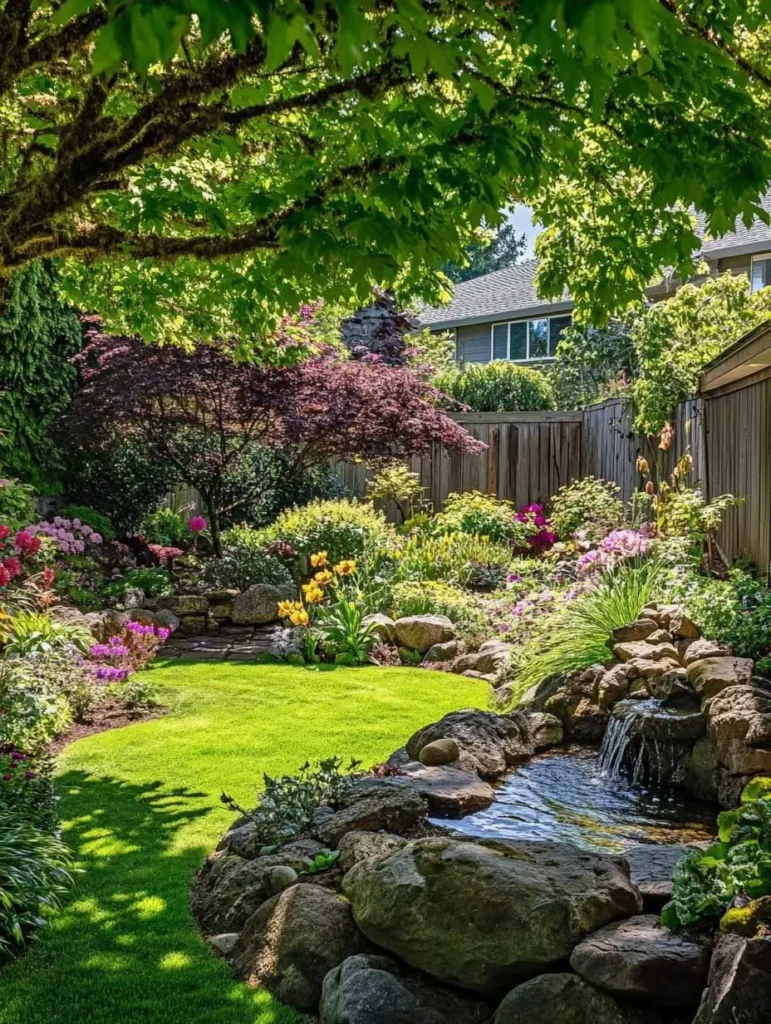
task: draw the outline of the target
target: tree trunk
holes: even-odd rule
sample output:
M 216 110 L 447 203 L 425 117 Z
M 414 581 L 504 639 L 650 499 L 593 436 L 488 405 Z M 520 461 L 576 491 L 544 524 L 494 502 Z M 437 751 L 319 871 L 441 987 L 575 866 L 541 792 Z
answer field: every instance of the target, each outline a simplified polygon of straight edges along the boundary
M 222 550 L 219 513 L 215 494 L 212 492 L 208 492 L 202 495 L 209 518 L 209 527 L 214 555 L 218 558 L 222 558 Z

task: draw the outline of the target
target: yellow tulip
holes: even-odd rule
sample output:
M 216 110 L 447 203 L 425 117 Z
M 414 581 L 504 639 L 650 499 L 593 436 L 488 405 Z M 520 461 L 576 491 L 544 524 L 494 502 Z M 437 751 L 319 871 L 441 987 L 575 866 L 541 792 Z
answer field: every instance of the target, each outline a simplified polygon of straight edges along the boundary
M 278 616 L 281 618 L 286 618 L 291 615 L 295 608 L 294 603 L 289 601 L 283 601 L 278 604 Z
M 322 586 L 329 582 L 333 579 L 333 573 L 327 570 L 325 570 L 315 574 L 313 580 Z
M 327 551 L 321 551 L 310 556 L 310 562 L 313 567 L 318 568 L 324 567 L 327 563 Z
M 356 570 L 356 562 L 353 560 L 343 560 L 334 567 L 335 572 L 340 575 L 350 575 Z
M 309 622 L 309 617 L 307 612 L 303 610 L 304 611 L 294 611 L 290 617 L 290 620 L 294 626 L 308 626 Z

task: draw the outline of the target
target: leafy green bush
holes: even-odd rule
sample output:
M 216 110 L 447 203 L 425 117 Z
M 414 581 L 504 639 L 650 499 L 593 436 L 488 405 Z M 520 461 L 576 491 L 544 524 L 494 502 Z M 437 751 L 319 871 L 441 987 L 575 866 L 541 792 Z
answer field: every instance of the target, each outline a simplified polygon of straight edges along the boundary
M 147 514 L 143 517 L 140 526 L 140 532 L 148 542 L 168 546 L 179 546 L 187 542 L 190 538 L 190 533 L 185 515 L 186 508 L 176 507 L 164 507 Z
M 35 493 L 32 487 L 17 480 L 11 479 L 0 479 L 0 523 L 8 526 L 12 532 L 37 521 L 38 517 L 36 512 Z
M 93 530 L 100 534 L 105 541 L 115 540 L 115 531 L 108 516 L 96 510 L 84 505 L 69 505 L 61 511 L 63 516 L 70 519 L 78 519 L 83 523 L 91 526 Z
M 4 651 L 6 658 L 14 658 L 36 653 L 42 653 L 74 647 L 85 653 L 93 643 L 93 636 L 85 629 L 75 624 L 54 621 L 48 615 L 34 612 L 19 612 L 9 624 L 10 637 L 5 646 Z
M 493 542 L 504 542 L 515 539 L 524 544 L 523 524 L 514 519 L 516 510 L 511 502 L 477 491 L 461 493 L 452 493 L 447 496 L 443 511 L 435 516 L 432 522 L 432 532 L 437 534 L 458 532 L 488 537 Z
M 95 684 L 86 677 L 80 655 L 72 650 L 55 649 L 45 653 L 38 653 L 18 658 L 8 658 L 0 662 L 0 748 L 12 748 L 30 752 L 38 751 L 47 745 L 53 737 L 64 731 L 71 720 L 82 721 L 94 706 L 96 690 Z
M 394 618 L 425 614 L 437 614 L 444 615 L 456 625 L 462 636 L 468 637 L 482 633 L 487 623 L 487 618 L 473 597 L 461 589 L 441 581 L 426 580 L 421 582 L 406 581 L 396 584 L 393 589 L 392 610 Z
M 534 411 L 555 409 L 555 401 L 553 387 L 547 376 L 539 370 L 507 361 L 500 360 L 487 363 L 477 363 L 445 371 L 437 376 L 436 385 L 440 390 L 473 411 L 484 412 L 509 411 Z
M 364 612 L 360 604 L 343 598 L 326 607 L 319 607 L 314 625 L 318 630 L 322 642 L 334 656 L 336 664 L 363 665 L 368 663 L 369 655 L 377 640 L 374 624 L 364 622 Z
M 233 798 L 223 792 L 221 799 L 226 806 L 253 822 L 257 827 L 259 837 L 266 845 L 277 846 L 292 839 L 306 830 L 317 808 L 321 806 L 336 806 L 350 790 L 357 778 L 361 762 L 352 760 L 345 770 L 341 758 L 334 757 L 318 761 L 312 765 L 307 761 L 299 770 L 297 775 L 278 778 L 263 775 L 264 788 L 259 798 L 259 803 L 253 811 L 246 811 L 237 804 Z
M 380 471 L 367 485 L 367 492 L 371 501 L 386 504 L 390 502 L 395 505 L 401 517 L 403 523 L 412 516 L 423 500 L 424 489 L 417 473 L 412 472 L 402 463 L 394 463 Z
M 584 529 L 591 540 L 599 540 L 621 524 L 624 518 L 624 504 L 618 497 L 620 489 L 617 484 L 590 476 L 561 487 L 551 501 L 551 527 L 563 539 Z
M 33 931 L 38 927 L 47 923 L 48 916 L 59 907 L 72 882 L 70 853 L 64 843 L 56 836 L 32 823 L 23 815 L 16 813 L 4 813 L 0 819 L 0 955 L 13 956 L 21 950 Z
M 215 589 L 236 589 L 242 592 L 255 584 L 285 585 L 292 582 L 291 574 L 282 561 L 264 550 L 264 540 L 261 532 L 247 527 L 236 527 L 223 534 L 223 557 L 206 560 L 202 568 L 202 580 L 209 587 Z
M 163 568 L 138 568 L 129 570 L 118 580 L 105 586 L 103 591 L 105 595 L 113 597 L 122 597 L 128 589 L 139 589 L 148 597 L 154 597 L 168 595 L 173 591 L 168 570 Z
M 488 570 L 504 570 L 510 562 L 511 551 L 508 545 L 495 543 L 472 534 L 456 533 L 433 536 L 422 533 L 415 533 L 406 538 L 398 552 L 397 569 L 397 579 L 418 581 L 439 580 L 462 587 L 468 585 L 480 568 Z
M 679 862 L 674 873 L 672 901 L 665 906 L 661 916 L 662 923 L 673 930 L 713 924 L 724 914 L 736 896 L 752 899 L 771 894 L 771 778 L 756 778 L 744 788 L 739 808 L 721 813 L 718 817 L 718 841 L 705 850 L 694 851 Z
M 274 523 L 260 532 L 263 542 L 281 541 L 290 544 L 298 555 L 298 573 L 302 576 L 306 575 L 308 558 L 315 553 L 326 551 L 330 564 L 346 558 L 358 559 L 366 552 L 378 552 L 390 549 L 395 541 L 395 531 L 386 521 L 382 512 L 375 510 L 370 503 L 347 499 L 314 501 L 305 506 L 288 509 L 281 513 Z
M 642 609 L 660 591 L 666 576 L 666 569 L 654 559 L 636 563 L 624 563 L 605 571 L 594 589 L 579 595 L 561 611 L 539 620 L 539 627 L 516 652 L 516 683 L 515 698 L 521 697 L 527 689 L 551 677 L 613 660 L 609 644 L 613 629 L 635 620 Z

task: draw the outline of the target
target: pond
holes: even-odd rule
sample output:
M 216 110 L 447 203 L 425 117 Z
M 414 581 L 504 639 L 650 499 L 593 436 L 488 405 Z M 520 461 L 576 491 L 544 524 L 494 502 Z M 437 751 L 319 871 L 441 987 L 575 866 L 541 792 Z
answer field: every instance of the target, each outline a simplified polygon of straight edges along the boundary
M 485 838 L 565 841 L 588 850 L 618 854 L 632 846 L 643 843 L 670 844 L 709 840 L 714 836 L 716 809 L 711 803 L 692 800 L 674 790 L 654 793 L 633 785 L 623 777 L 606 775 L 599 767 L 597 749 L 571 746 L 541 755 L 514 769 L 497 787 L 497 799 L 491 807 L 453 823 L 453 828 L 465 834 Z

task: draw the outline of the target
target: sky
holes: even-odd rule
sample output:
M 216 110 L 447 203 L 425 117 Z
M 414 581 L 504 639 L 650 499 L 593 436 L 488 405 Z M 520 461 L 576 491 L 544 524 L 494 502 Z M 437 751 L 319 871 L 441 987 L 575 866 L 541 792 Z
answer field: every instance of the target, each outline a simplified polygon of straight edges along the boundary
M 526 236 L 527 246 L 523 254 L 522 258 L 526 259 L 534 256 L 534 243 L 537 236 L 540 232 L 540 228 L 532 223 L 532 211 L 528 206 L 518 204 L 514 207 L 509 216 L 509 222 L 513 224 L 518 235 L 524 233 Z

